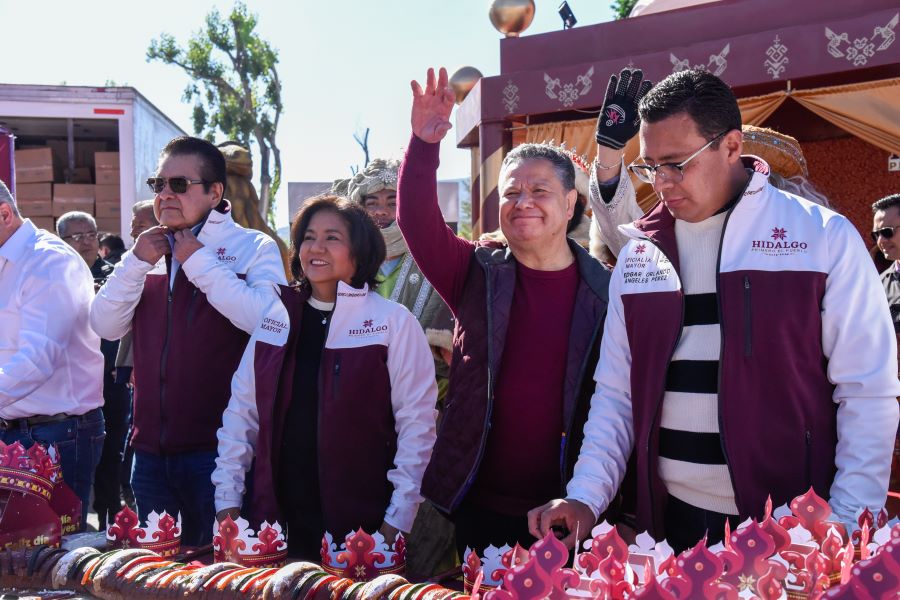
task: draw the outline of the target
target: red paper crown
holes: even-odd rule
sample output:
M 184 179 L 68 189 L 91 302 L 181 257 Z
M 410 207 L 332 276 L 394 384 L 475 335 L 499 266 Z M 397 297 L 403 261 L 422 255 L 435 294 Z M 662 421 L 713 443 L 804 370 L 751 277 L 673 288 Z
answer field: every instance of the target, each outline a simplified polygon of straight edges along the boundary
M 271 525 L 264 520 L 256 536 L 246 520 L 240 517 L 236 521 L 228 516 L 214 525 L 213 545 L 215 562 L 234 562 L 247 567 L 278 568 L 284 566 L 287 558 L 287 544 L 280 525 L 276 521 Z
M 479 590 L 486 591 L 496 588 L 500 586 L 507 571 L 512 568 L 525 562 L 528 557 L 528 551 L 517 544 L 511 548 L 508 544 L 496 549 L 492 544 L 485 549 L 483 557 L 479 557 L 474 550 L 467 548 L 464 557 L 463 565 L 464 585 L 466 593 L 472 593 L 478 574 L 482 572 L 482 579 L 479 585 Z
M 180 514 L 177 521 L 170 515 L 164 511 L 160 514 L 153 512 L 149 513 L 146 527 L 141 527 L 136 513 L 126 506 L 115 516 L 113 524 L 107 529 L 107 547 L 112 548 L 141 548 L 153 551 L 163 557 L 173 556 L 179 554 L 181 541 L 181 525 Z
M 58 469 L 54 464 L 50 455 L 42 445 L 35 443 L 26 451 L 24 447 L 19 441 L 9 445 L 0 442 L 0 488 L 14 492 L 20 492 L 41 498 L 49 502 L 51 498 L 55 479 Z
M 360 529 L 358 531 L 349 533 L 339 548 L 330 534 L 326 532 L 323 538 L 321 551 L 322 567 L 328 574 L 358 581 L 368 581 L 382 575 L 404 573 L 406 566 L 406 541 L 402 534 L 398 534 L 396 541 L 392 545 L 386 543 L 380 531 L 371 536 Z

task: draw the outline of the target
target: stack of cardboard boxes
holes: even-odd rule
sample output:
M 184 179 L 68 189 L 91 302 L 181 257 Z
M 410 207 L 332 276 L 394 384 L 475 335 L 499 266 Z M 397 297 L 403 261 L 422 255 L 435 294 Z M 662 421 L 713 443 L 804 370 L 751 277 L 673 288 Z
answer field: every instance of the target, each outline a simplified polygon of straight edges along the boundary
M 80 211 L 95 215 L 99 232 L 109 232 L 120 234 L 120 213 L 119 153 L 98 151 L 88 154 L 86 150 L 95 150 L 77 143 L 76 147 L 83 156 L 79 159 L 76 151 L 76 168 L 63 175 L 59 159 L 51 146 L 40 148 L 15 150 L 16 184 L 16 201 L 22 215 L 30 219 L 40 228 L 55 232 L 55 219 L 70 211 Z M 91 177 L 91 165 L 94 173 L 93 184 Z M 94 163 L 89 166 L 79 166 L 87 163 Z

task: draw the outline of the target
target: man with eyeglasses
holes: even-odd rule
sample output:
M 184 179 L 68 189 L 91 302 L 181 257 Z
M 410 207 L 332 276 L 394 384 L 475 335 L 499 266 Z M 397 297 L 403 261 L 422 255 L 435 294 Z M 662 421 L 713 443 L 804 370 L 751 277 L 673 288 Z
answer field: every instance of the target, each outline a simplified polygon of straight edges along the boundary
M 100 339 L 89 327 L 89 309 L 94 290 L 89 268 L 78 252 L 54 235 L 37 227 L 28 219 L 22 218 L 7 187 L 0 181 L 0 442 L 11 444 L 17 441 L 29 448 L 35 441 L 46 446 L 57 444 L 64 479 L 82 502 L 81 527 L 85 525 L 95 469 L 100 456 L 104 435 L 102 404 L 103 357 L 100 351 Z
M 57 235 L 79 253 L 89 267 L 94 278 L 96 290 L 98 289 L 113 270 L 113 265 L 99 256 L 99 236 L 95 220 L 92 215 L 79 211 L 71 211 L 60 216 L 56 224 Z
M 163 148 L 156 176 L 147 180 L 154 195 L 154 211 L 160 224 L 141 233 L 132 249 L 125 254 L 91 306 L 91 325 L 103 338 L 118 339 L 131 330 L 134 362 L 134 412 L 132 442 L 135 452 L 131 483 L 141 520 L 153 511 L 182 516 L 182 543 L 192 547 L 210 543 L 215 514 L 214 489 L 210 477 L 215 467 L 217 434 L 229 398 L 231 379 L 251 333 L 274 296 L 275 284 L 286 282 L 277 243 L 265 234 L 239 226 L 232 220 L 230 203 L 225 198 L 226 164 L 219 148 L 200 138 L 178 137 Z
M 633 223 L 620 228 L 627 238 L 613 273 L 603 344 L 595 377 L 597 383 L 580 456 L 564 499 L 551 501 L 528 514 L 533 534 L 544 535 L 557 524 L 584 537 L 620 487 L 629 457 L 634 461 L 635 528 L 667 541 L 680 552 L 706 536 L 708 545 L 721 541 L 726 520 L 734 527 L 747 517 L 761 517 L 769 495 L 777 507 L 812 487 L 829 500 L 835 518 L 851 528 L 857 510 L 884 506 L 898 416 L 895 338 L 874 268 L 857 232 L 847 219 L 817 204 L 775 189 L 767 181 L 769 166 L 754 157 L 742 157 L 741 115 L 734 95 L 725 83 L 706 71 L 688 70 L 668 76 L 636 103 L 637 111 L 601 121 L 597 141 L 629 139 L 639 122 L 640 156 L 630 170 L 653 185 L 660 203 Z M 628 177 L 621 177 L 619 186 L 631 186 Z

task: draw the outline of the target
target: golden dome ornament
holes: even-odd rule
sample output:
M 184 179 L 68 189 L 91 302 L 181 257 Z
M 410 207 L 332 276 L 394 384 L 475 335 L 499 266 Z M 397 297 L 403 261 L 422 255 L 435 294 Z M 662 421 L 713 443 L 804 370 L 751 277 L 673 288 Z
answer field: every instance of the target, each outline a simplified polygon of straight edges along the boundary
M 455 94 L 455 98 L 456 104 L 461 104 L 465 98 L 478 81 L 484 75 L 477 69 L 470 66 L 463 66 L 456 70 L 450 78 L 449 83 Z
M 489 15 L 493 26 L 507 37 L 517 37 L 532 24 L 535 13 L 535 0 L 493 0 L 490 6 Z

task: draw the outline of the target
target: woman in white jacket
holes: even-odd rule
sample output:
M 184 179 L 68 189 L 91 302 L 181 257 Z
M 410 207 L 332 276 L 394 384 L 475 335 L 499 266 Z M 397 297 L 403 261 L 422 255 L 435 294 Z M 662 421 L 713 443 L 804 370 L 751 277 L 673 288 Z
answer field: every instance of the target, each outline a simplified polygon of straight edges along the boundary
M 306 203 L 292 226 L 291 270 L 296 283 L 280 288 L 280 298 L 272 303 L 252 337 L 233 381 L 231 398 L 218 434 L 219 452 L 215 473 L 217 519 L 242 514 L 256 527 L 264 520 L 286 524 L 290 555 L 308 559 L 317 558 L 325 530 L 339 540 L 353 529 L 380 530 L 390 542 L 399 531 L 410 532 L 420 500 L 420 482 L 434 443 L 436 390 L 433 363 L 427 341 L 414 316 L 403 306 L 387 300 L 370 290 L 385 254 L 384 238 L 361 206 L 336 196 L 319 196 Z

